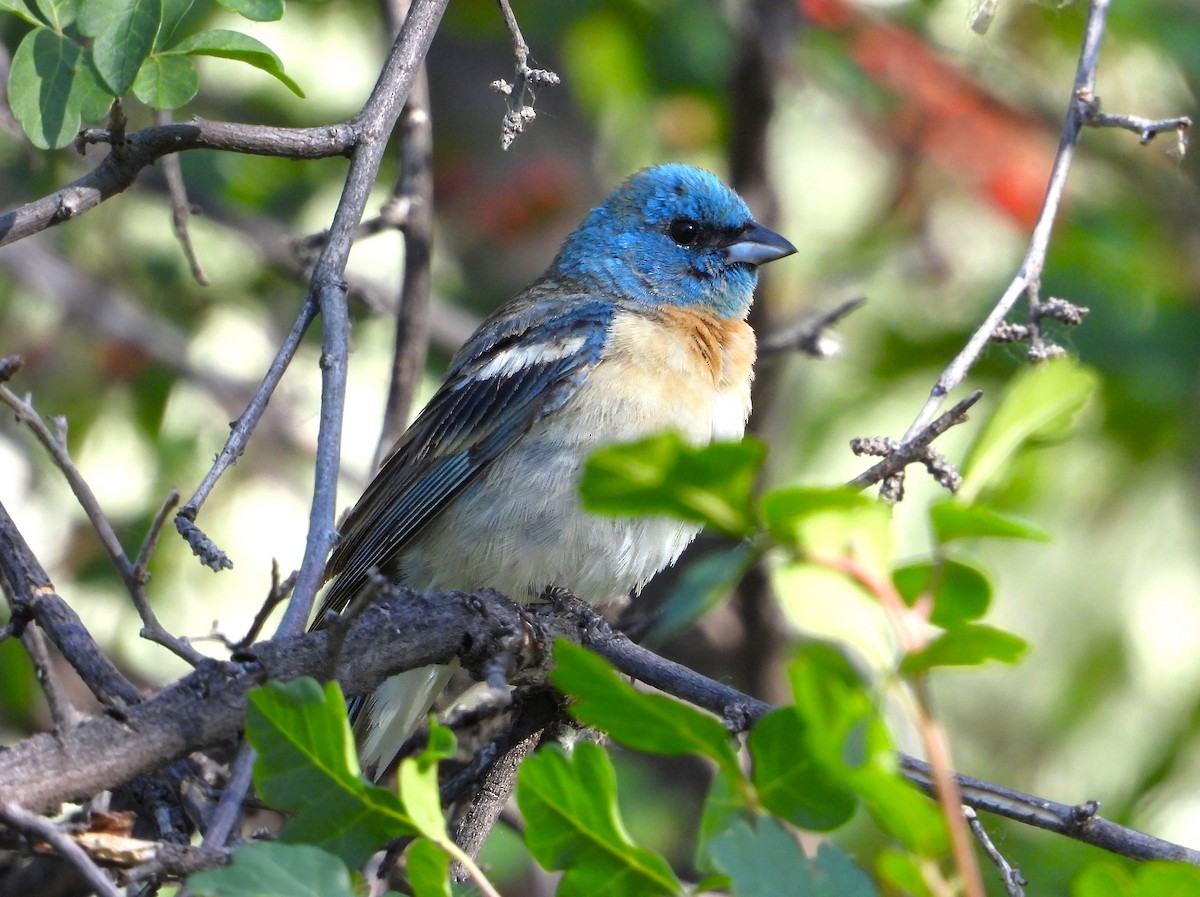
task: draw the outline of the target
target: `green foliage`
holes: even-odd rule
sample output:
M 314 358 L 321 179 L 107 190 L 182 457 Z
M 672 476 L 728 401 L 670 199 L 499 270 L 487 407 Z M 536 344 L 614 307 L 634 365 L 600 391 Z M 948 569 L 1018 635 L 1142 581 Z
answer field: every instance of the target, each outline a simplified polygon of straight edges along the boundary
M 989 581 L 981 571 L 961 562 L 946 560 L 941 563 L 921 562 L 900 567 L 893 571 L 892 580 L 897 590 L 909 606 L 914 605 L 919 597 L 928 596 L 933 602 L 929 621 L 938 626 L 948 627 L 978 619 L 985 614 L 990 604 L 992 591 Z
M 760 818 L 752 824 L 740 820 L 713 842 L 712 851 L 716 864 L 729 878 L 734 897 L 873 897 L 877 893 L 869 878 L 837 847 L 827 842 L 821 844 L 815 857 L 806 857 L 794 837 L 772 818 Z
M 737 758 L 728 733 L 719 721 L 676 700 L 662 696 L 640 693 L 622 679 L 602 658 L 579 646 L 559 640 L 554 647 L 555 668 L 550 678 L 559 689 L 575 698 L 570 711 L 579 720 L 602 730 L 635 749 L 668 756 L 696 753 L 711 759 L 727 770 L 737 769 Z
M 1112 861 L 1102 861 L 1088 867 L 1076 877 L 1071 886 L 1071 897 L 1193 897 L 1200 892 L 1200 869 L 1190 865 L 1160 861 L 1146 863 L 1136 867 L 1136 874 Z
M 351 884 L 350 872 L 341 860 L 327 852 L 311 845 L 264 842 L 255 842 L 243 846 L 236 851 L 229 866 L 202 872 L 190 877 L 188 884 L 190 891 L 200 897 L 359 897 Z
M 410 849 L 410 874 L 418 897 L 448 894 L 450 857 L 465 859 L 447 835 L 438 789 L 437 764 L 455 752 L 453 733 L 433 724 L 427 748 L 418 756 L 404 759 L 398 771 L 399 795 L 361 780 L 344 702 L 336 682 L 323 687 L 309 678 L 284 684 L 272 683 L 249 693 L 245 733 L 257 752 L 254 774 L 258 794 L 273 807 L 294 813 L 281 832 L 281 845 L 248 845 L 237 850 L 232 866 L 195 876 L 189 883 L 193 889 L 219 897 L 286 894 L 350 894 L 348 868 L 357 868 L 383 843 L 402 835 L 419 835 Z M 304 881 L 304 888 L 297 888 L 292 877 Z
M 519 772 L 517 798 L 526 826 L 526 843 L 538 862 L 547 869 L 565 871 L 557 893 L 562 897 L 593 895 L 616 897 L 658 897 L 665 894 L 682 894 L 684 889 L 662 856 L 632 844 L 617 811 L 615 773 L 605 751 L 597 745 L 581 741 L 570 754 L 552 746 L 527 759 Z
M 961 501 L 970 504 L 987 489 L 1001 482 L 1010 463 L 1022 446 L 1043 444 L 1065 438 L 1098 386 L 1098 377 L 1093 370 L 1066 359 L 1058 359 L 1019 370 L 1009 385 L 1003 400 L 979 434 L 965 464 L 963 483 L 958 494 Z
M 1010 664 L 1018 662 L 1028 649 L 1027 643 L 1014 634 L 984 624 L 963 624 L 950 629 L 934 638 L 921 650 L 909 654 L 901 661 L 900 670 L 902 674 L 912 676 L 922 674 L 936 666 L 971 666 L 994 660 Z
M 28 138 L 41 149 L 60 148 L 71 142 L 83 121 L 98 121 L 113 100 L 132 94 L 154 109 L 173 109 L 188 103 L 196 93 L 200 83 L 191 56 L 204 55 L 238 60 L 267 72 L 302 98 L 300 87 L 283 71 L 282 63 L 268 47 L 248 35 L 228 30 L 204 31 L 178 40 L 178 29 L 191 7 L 191 0 L 38 0 L 36 7 L 20 0 L 5 0 L 0 9 L 15 14 L 34 26 L 21 41 L 13 57 L 8 86 L 11 107 Z M 242 0 L 222 5 L 257 21 L 275 20 L 283 14 L 282 0 Z
M 294 813 L 280 834 L 284 842 L 314 844 L 342 858 L 351 868 L 361 865 L 379 845 L 392 838 L 420 832 L 398 795 L 367 783 L 360 777 L 344 701 L 337 683 L 330 683 L 323 689 L 310 678 L 283 684 L 274 683 L 249 693 L 246 735 L 258 754 L 253 775 L 257 791 L 270 806 Z
M 1035 541 L 1049 541 L 1050 537 L 1045 531 L 1029 523 L 998 512 L 983 505 L 971 505 L 955 500 L 944 500 L 931 505 L 929 511 L 931 526 L 936 540 L 942 544 L 958 539 L 988 537 L 1025 539 Z
M 710 525 L 734 536 L 747 536 L 753 524 L 752 496 L 756 477 L 765 455 L 765 446 L 751 438 L 737 443 L 716 443 L 702 447 L 689 446 L 677 433 L 665 433 L 630 444 L 607 447 L 594 452 L 588 459 L 580 489 L 585 507 L 592 512 L 614 515 L 666 515 Z

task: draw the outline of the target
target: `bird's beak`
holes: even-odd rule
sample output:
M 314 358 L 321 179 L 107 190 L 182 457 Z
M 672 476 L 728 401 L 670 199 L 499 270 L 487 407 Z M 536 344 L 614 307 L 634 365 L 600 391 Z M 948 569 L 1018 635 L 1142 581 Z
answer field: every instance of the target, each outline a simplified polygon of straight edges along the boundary
M 745 263 L 753 265 L 759 265 L 785 257 L 796 252 L 796 247 L 783 237 L 761 225 L 754 223 L 749 226 L 735 241 L 726 248 L 726 259 L 732 263 Z

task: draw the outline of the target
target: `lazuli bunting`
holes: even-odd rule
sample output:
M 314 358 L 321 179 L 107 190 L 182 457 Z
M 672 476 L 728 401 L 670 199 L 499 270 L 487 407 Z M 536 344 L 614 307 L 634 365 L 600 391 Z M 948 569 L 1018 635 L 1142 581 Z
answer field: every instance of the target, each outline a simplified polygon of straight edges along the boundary
M 319 615 L 345 608 L 367 591 L 371 570 L 416 590 L 495 588 L 518 600 L 529 600 L 555 585 L 597 605 L 628 596 L 676 559 L 697 533 L 698 525 L 673 519 L 595 517 L 582 509 L 577 488 L 585 460 L 593 449 L 673 428 L 695 444 L 741 438 L 749 412 L 755 337 L 745 320 L 757 281 L 756 266 L 796 252 L 788 241 L 754 221 L 745 203 L 715 176 L 690 166 L 671 164 L 639 171 L 623 183 L 569 235 L 546 272 L 487 319 L 458 353 L 437 392 L 399 441 L 347 518 L 325 574 L 332 582 Z M 446 684 L 451 668 L 429 667 L 395 675 L 354 708 L 354 725 L 364 772 L 380 777 Z

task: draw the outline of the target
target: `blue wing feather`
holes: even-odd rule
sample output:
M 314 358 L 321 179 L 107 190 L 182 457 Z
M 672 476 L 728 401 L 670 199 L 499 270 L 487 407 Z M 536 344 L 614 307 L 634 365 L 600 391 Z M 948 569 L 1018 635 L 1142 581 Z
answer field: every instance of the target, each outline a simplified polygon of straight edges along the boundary
M 342 536 L 326 567 L 326 579 L 334 579 L 317 618 L 317 624 L 327 611 L 344 609 L 365 584 L 370 570 L 386 571 L 408 541 L 460 491 L 538 421 L 568 402 L 600 359 L 613 311 L 612 303 L 583 294 L 562 295 L 562 284 L 540 281 L 504 306 L 485 322 L 457 356 L 436 394 L 402 437 L 342 526 Z M 509 352 L 567 344 L 573 351 L 547 354 L 547 361 L 533 357 L 509 370 L 501 363 L 491 377 L 480 375 Z

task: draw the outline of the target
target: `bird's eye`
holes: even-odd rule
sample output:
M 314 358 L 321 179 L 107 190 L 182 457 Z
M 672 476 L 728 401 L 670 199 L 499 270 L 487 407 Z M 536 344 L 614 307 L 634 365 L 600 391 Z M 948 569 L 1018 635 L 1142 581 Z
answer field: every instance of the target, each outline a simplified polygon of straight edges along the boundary
M 681 246 L 687 246 L 693 244 L 699 234 L 699 225 L 691 219 L 681 218 L 670 222 L 668 233 L 672 240 Z

